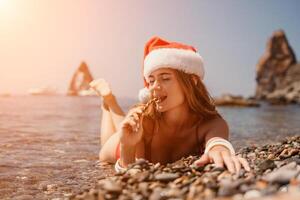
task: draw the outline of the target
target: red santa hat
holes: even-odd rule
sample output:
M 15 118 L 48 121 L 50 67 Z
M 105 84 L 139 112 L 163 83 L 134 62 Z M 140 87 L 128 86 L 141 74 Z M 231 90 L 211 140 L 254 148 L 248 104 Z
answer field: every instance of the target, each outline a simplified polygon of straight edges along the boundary
M 148 101 L 150 96 L 150 93 L 148 89 L 149 85 L 149 76 L 152 72 L 156 70 L 167 66 L 168 68 L 180 70 L 186 73 L 198 75 L 200 79 L 204 79 L 204 70 L 203 61 L 202 57 L 198 54 L 196 49 L 192 46 L 180 43 L 167 41 L 161 38 L 157 37 L 153 37 L 146 43 L 144 51 L 144 66 L 143 70 L 144 80 L 144 84 L 145 88 L 140 90 L 139 95 L 139 100 L 144 103 Z

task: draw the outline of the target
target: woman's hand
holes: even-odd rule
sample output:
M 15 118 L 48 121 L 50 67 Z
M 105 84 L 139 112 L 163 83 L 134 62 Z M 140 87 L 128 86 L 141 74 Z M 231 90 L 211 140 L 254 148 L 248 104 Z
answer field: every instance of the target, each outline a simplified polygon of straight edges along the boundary
M 226 166 L 228 170 L 232 173 L 236 173 L 238 174 L 242 166 L 246 171 L 250 171 L 250 168 L 248 163 L 247 160 L 241 157 L 233 155 L 232 156 L 229 150 L 229 149 L 224 146 L 220 145 L 216 145 L 209 150 L 207 154 L 203 154 L 196 162 L 195 160 L 195 164 L 199 166 L 203 166 L 210 163 L 215 163 L 216 167 L 224 167 Z
M 122 145 L 130 146 L 134 146 L 138 144 L 141 141 L 143 132 L 142 123 L 143 118 L 142 114 L 143 106 L 139 106 L 129 111 L 129 112 L 125 118 L 122 122 L 120 128 L 121 132 L 120 141 Z

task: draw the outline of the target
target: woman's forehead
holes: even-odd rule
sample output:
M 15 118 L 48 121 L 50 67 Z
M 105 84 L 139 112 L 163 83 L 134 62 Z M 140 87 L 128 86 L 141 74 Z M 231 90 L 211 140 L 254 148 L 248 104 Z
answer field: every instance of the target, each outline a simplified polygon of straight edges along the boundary
M 158 69 L 152 72 L 149 76 L 149 77 L 153 77 L 163 75 L 169 75 L 167 74 L 171 75 L 175 73 L 174 72 L 172 69 L 166 68 L 162 68 Z

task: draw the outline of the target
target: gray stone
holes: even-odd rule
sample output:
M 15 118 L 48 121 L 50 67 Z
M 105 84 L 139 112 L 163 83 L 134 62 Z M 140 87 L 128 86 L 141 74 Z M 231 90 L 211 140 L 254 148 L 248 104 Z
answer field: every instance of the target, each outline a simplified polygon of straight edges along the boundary
M 252 190 L 248 191 L 244 194 L 244 198 L 247 199 L 253 199 L 258 198 L 262 196 L 261 193 L 257 190 Z
M 107 191 L 111 193 L 121 193 L 122 189 L 122 187 L 118 184 L 117 183 L 110 180 L 104 180 L 100 182 L 100 185 L 102 185 L 102 188 Z
M 263 179 L 269 182 L 274 183 L 285 184 L 289 183 L 290 179 L 294 178 L 300 173 L 296 170 L 286 169 L 278 169 L 266 175 Z
M 179 175 L 174 173 L 161 173 L 154 176 L 155 180 L 169 182 L 167 181 L 172 181 L 179 177 Z

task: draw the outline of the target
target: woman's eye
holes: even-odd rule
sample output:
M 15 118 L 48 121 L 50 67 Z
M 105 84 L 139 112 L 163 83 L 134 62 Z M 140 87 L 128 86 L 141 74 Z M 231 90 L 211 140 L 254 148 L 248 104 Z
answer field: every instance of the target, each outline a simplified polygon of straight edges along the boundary
M 149 80 L 149 82 L 151 85 L 154 84 L 154 80 Z
M 170 78 L 164 78 L 161 80 L 166 81 L 170 80 Z

